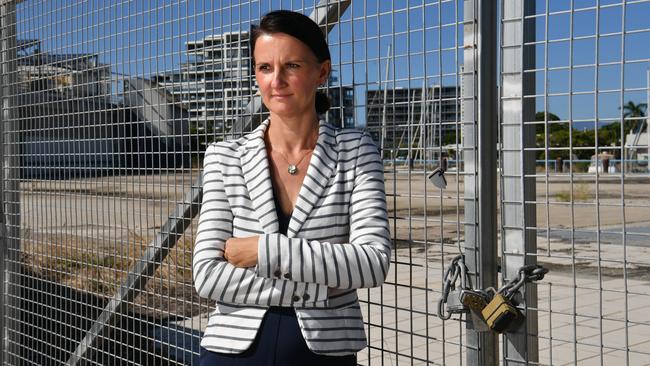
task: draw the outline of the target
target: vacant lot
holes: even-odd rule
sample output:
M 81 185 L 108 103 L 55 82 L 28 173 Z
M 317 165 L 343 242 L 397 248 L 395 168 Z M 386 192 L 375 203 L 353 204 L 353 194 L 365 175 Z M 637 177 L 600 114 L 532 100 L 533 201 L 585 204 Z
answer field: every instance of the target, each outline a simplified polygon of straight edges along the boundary
M 37 275 L 103 296 L 111 296 L 130 268 L 195 181 L 198 172 L 152 176 L 124 176 L 62 181 L 29 181 L 21 184 L 22 253 L 29 270 Z M 624 255 L 639 260 L 629 264 L 630 268 L 644 268 L 649 256 L 642 244 L 650 223 L 649 177 L 600 176 L 597 184 L 594 176 L 575 175 L 572 182 L 566 177 L 537 178 L 537 220 L 539 253 L 546 256 L 547 262 L 570 271 L 573 265 L 619 268 Z M 442 251 L 452 255 L 463 241 L 465 189 L 462 178 L 450 172 L 447 176 L 448 187 L 441 191 L 428 182 L 423 172 L 396 171 L 386 173 L 386 185 L 394 237 L 399 247 L 408 248 L 411 256 L 426 253 L 429 261 L 440 261 Z M 195 295 L 191 285 L 191 252 L 196 220 L 147 286 L 147 293 L 138 298 L 133 306 L 134 311 L 155 314 L 173 313 L 185 315 L 194 314 L 204 305 Z M 588 236 L 573 236 L 581 239 L 579 248 L 571 243 L 572 232 L 595 232 L 608 231 L 609 245 L 592 244 Z M 636 239 L 641 244 L 626 248 L 625 254 L 621 245 L 623 224 L 628 235 L 637 233 Z M 602 258 L 615 258 L 612 263 L 602 262 Z

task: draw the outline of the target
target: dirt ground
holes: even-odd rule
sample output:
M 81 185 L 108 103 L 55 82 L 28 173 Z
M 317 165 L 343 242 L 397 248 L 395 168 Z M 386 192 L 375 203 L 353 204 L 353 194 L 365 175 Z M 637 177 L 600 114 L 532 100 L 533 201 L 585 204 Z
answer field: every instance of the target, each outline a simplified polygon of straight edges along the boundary
M 151 176 L 122 176 L 63 181 L 30 181 L 21 183 L 21 208 L 22 252 L 27 268 L 34 274 L 109 298 L 124 279 L 135 259 L 153 238 L 196 179 L 195 173 Z M 566 177 L 537 178 L 536 190 L 537 222 L 537 229 L 588 229 L 622 227 L 624 222 L 627 228 L 650 226 L 650 176 L 627 177 L 623 180 L 618 176 L 600 176 L 597 185 L 594 176 L 574 175 L 573 182 Z M 393 235 L 399 248 L 412 248 L 415 254 L 426 252 L 429 259 L 438 260 L 442 252 L 455 253 L 457 246 L 463 242 L 465 189 L 461 175 L 447 174 L 448 187 L 441 191 L 426 180 L 425 173 L 401 171 L 386 173 L 386 186 Z M 134 303 L 135 311 L 149 313 L 169 312 L 185 315 L 195 314 L 201 307 L 191 287 L 191 252 L 196 219 L 147 288 L 147 292 Z M 550 257 L 549 253 L 569 255 L 574 248 L 566 247 L 566 240 L 538 238 L 538 246 Z M 580 248 L 595 258 L 607 257 L 622 258 L 618 248 L 607 249 L 584 246 Z M 627 254 L 650 259 L 644 248 L 631 248 Z M 558 266 L 576 263 L 572 260 L 556 260 Z
M 554 229 L 605 228 L 625 225 L 627 226 L 650 225 L 650 176 L 641 176 L 629 177 L 622 181 L 620 176 L 601 176 L 596 184 L 594 175 L 574 175 L 572 185 L 569 177 L 537 177 L 536 192 L 536 201 L 530 204 L 536 204 L 537 221 L 536 228 L 543 230 L 549 228 Z M 464 221 L 464 203 L 466 195 L 462 177 L 447 173 L 447 188 L 443 190 L 436 189 L 422 173 L 409 175 L 403 173 L 396 176 L 386 175 L 386 187 L 388 196 L 389 210 L 395 215 L 394 228 L 397 239 L 425 240 L 424 227 L 428 228 L 426 238 L 442 237 L 451 239 L 458 237 Z M 500 221 L 500 206 L 496 212 Z

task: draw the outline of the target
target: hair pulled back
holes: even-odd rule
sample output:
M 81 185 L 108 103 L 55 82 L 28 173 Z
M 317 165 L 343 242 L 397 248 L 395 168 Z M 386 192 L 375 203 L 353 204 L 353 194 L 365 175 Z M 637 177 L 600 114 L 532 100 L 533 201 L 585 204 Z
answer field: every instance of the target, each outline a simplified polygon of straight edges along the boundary
M 320 63 L 331 59 L 329 49 L 323 33 L 318 25 L 310 18 L 300 13 L 286 10 L 278 10 L 270 12 L 263 16 L 258 26 L 251 26 L 250 46 L 253 65 L 255 64 L 254 55 L 255 43 L 260 36 L 280 33 L 284 33 L 297 39 L 306 45 L 313 53 Z M 317 114 L 324 114 L 330 107 L 330 102 L 328 96 L 321 91 L 317 91 L 315 98 L 315 106 Z

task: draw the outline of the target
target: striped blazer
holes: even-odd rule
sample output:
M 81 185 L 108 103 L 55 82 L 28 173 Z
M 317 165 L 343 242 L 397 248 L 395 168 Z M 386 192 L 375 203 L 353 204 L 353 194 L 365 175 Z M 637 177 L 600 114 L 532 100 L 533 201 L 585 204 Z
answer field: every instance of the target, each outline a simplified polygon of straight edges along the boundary
M 356 289 L 381 285 L 387 276 L 391 248 L 385 194 L 383 168 L 377 148 L 369 135 L 355 130 L 337 129 L 321 120 L 318 139 L 290 221 L 287 236 L 280 234 L 273 196 L 273 191 L 264 139 L 269 119 L 252 132 L 240 139 L 210 144 L 205 153 L 203 176 L 203 198 L 193 259 L 193 279 L 199 295 L 216 301 L 216 308 L 210 316 L 201 344 L 205 349 L 225 353 L 241 353 L 252 344 L 268 306 L 286 306 L 295 308 L 301 331 L 309 348 L 317 354 L 346 355 L 363 349 L 367 342 Z M 250 268 L 236 268 L 223 258 L 225 241 L 231 237 L 245 237 L 259 235 L 258 265 Z

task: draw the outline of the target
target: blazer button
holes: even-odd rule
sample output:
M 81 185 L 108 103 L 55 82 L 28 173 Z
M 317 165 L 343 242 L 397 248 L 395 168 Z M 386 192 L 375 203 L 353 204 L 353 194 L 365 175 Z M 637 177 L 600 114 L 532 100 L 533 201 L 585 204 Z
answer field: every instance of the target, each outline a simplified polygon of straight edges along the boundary
M 273 273 L 275 277 L 279 277 L 278 278 L 282 276 L 282 274 L 280 270 L 278 269 Z
M 309 301 L 310 295 L 308 294 L 304 294 L 303 296 L 303 300 L 307 301 L 308 299 Z
M 292 279 L 290 278 L 292 278 L 290 273 L 285 273 L 284 276 L 285 279 L 290 280 Z
M 301 297 L 297 295 L 294 295 L 292 298 L 293 301 L 296 302 L 300 301 L 301 299 Z

